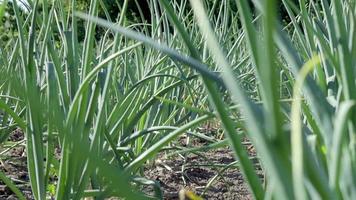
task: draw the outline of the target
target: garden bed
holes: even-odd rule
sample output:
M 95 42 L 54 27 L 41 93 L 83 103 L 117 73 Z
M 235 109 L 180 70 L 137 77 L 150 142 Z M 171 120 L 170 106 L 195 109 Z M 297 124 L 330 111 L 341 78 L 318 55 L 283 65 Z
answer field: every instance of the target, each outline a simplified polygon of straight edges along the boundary
M 238 162 L 235 161 L 231 150 L 227 147 L 202 152 L 181 154 L 175 154 L 170 156 L 166 153 L 160 153 L 152 166 L 147 166 L 144 171 L 145 176 L 149 179 L 157 181 L 160 185 L 162 190 L 164 199 L 179 199 L 179 192 L 186 191 L 191 191 L 205 199 L 237 199 L 244 200 L 253 199 L 253 197 L 249 190 L 248 186 L 244 180 L 241 172 L 238 167 Z M 256 158 L 256 153 L 251 144 L 247 141 L 244 142 L 251 158 L 253 159 L 257 173 L 260 177 L 262 181 L 263 178 L 263 172 Z M 194 147 L 204 146 L 205 143 L 195 142 Z M 210 186 L 208 185 L 210 181 Z
M 205 199 L 237 199 L 246 200 L 253 199 L 252 195 L 249 191 L 248 186 L 244 180 L 241 172 L 238 168 L 238 164 L 233 157 L 232 151 L 228 147 L 224 147 L 202 152 L 200 152 L 169 155 L 169 151 L 159 153 L 154 162 L 145 166 L 144 171 L 145 178 L 155 181 L 160 185 L 164 199 L 179 199 L 179 192 L 186 191 L 191 191 Z M 23 133 L 19 130 L 15 130 L 10 136 L 9 144 L 18 144 L 3 154 L 0 166 L 0 170 L 4 172 L 16 185 L 24 194 L 27 199 L 33 199 L 27 169 L 27 160 L 24 145 L 24 140 Z M 258 175 L 263 179 L 263 173 L 259 164 L 255 158 L 256 153 L 252 145 L 247 140 L 244 143 L 251 157 L 254 161 Z M 2 182 L 0 182 L 0 199 L 12 200 L 17 198 L 7 186 Z M 193 140 L 190 147 L 198 148 L 207 144 L 203 141 Z M 180 145 L 185 146 L 185 137 L 181 137 L 179 141 Z M 148 193 L 153 193 L 152 187 L 148 187 L 143 190 Z

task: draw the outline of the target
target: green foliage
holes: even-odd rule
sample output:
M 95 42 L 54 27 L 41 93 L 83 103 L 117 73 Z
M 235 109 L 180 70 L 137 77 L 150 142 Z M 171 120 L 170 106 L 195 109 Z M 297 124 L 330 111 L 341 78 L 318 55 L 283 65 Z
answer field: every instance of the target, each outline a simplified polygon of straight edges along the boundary
M 0 49 L 0 140 L 4 143 L 15 126 L 21 128 L 25 133 L 29 176 L 34 199 L 79 199 L 94 197 L 101 199 L 117 196 L 127 199 L 139 199 L 162 198 L 158 183 L 139 177 L 144 165 L 168 145 L 176 146 L 175 139 L 184 134 L 205 139 L 211 143 L 201 149 L 214 148 L 229 144 L 256 199 L 356 199 L 355 120 L 356 81 L 355 62 L 355 2 L 344 0 L 299 1 L 297 6 L 290 0 L 255 1 L 252 9 L 249 0 L 202 1 L 198 0 L 152 0 L 147 4 L 153 17 L 146 23 L 137 23 L 130 18 L 133 0 L 111 1 L 92 0 L 88 1 L 32 1 L 30 14 L 22 14 L 16 3 L 6 7 L 2 15 L 5 20 L 1 27 L 12 31 Z M 258 158 L 266 172 L 265 183 L 261 182 L 243 145 L 240 131 L 250 139 L 257 150 Z M 219 120 L 223 127 L 226 139 L 220 141 L 195 132 L 196 127 L 209 120 Z M 20 190 L 1 171 L 0 178 L 20 198 L 24 198 Z M 277 15 L 280 5 L 287 12 L 289 21 L 285 27 Z M 145 185 L 152 185 L 155 189 L 155 194 L 144 194 L 140 189 Z M 200 149 L 184 149 L 184 152 L 194 152 Z M 60 160 L 55 157 L 56 150 L 60 150 Z M 5 26 L 7 20 L 12 25 Z
M 0 12 L 0 39 L 1 43 L 6 43 L 9 39 L 10 38 L 15 36 L 16 30 L 16 20 L 12 9 L 11 8 L 11 4 L 6 1 L 5 1 L 1 3 Z

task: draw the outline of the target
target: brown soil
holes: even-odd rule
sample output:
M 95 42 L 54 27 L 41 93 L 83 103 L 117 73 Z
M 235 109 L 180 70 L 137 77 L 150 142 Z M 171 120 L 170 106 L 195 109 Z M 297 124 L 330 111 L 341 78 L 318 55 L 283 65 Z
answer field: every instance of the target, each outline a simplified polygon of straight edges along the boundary
M 17 144 L 15 147 L 10 148 L 10 150 L 5 153 L 1 155 L 0 164 L 0 168 L 1 172 L 5 173 L 6 176 L 11 179 L 14 184 L 21 190 L 27 199 L 33 199 L 30 185 L 29 184 L 29 179 L 27 169 L 27 160 L 24 149 L 25 149 L 24 137 L 22 131 L 17 129 L 12 132 L 9 138 L 9 145 L 11 146 Z M 0 180 L 0 199 L 12 200 L 16 200 L 17 198 L 9 188 Z M 2 152 L 7 150 L 9 148 L 1 147 L 0 150 Z
M 174 151 L 168 151 L 159 153 L 155 162 L 146 166 L 144 170 L 144 176 L 148 179 L 158 182 L 162 190 L 164 199 L 179 199 L 179 192 L 186 191 L 190 191 L 204 199 L 233 199 L 248 200 L 253 198 L 238 166 L 238 162 L 235 161 L 231 151 L 228 147 L 201 152 L 168 155 Z M 27 164 L 23 134 L 20 130 L 16 130 L 11 133 L 8 146 L 0 148 L 1 153 L 16 143 L 18 145 L 0 156 L 0 169 L 6 176 L 12 180 L 28 199 L 33 199 L 26 164 Z M 254 163 L 258 174 L 263 181 L 263 173 L 257 160 L 255 150 L 249 142 L 245 141 L 245 145 Z M 12 192 L 4 183 L 0 181 L 0 199 L 13 200 L 18 198 Z M 181 137 L 178 146 L 185 147 L 200 147 L 206 145 L 205 141 L 198 140 L 194 140 L 187 146 L 185 137 Z M 153 190 L 150 186 L 143 190 L 147 193 L 153 194 Z M 210 187 L 206 185 L 211 181 Z
M 164 153 L 160 153 L 154 165 L 145 168 L 144 173 L 147 178 L 159 182 L 163 193 L 164 199 L 179 199 L 179 192 L 183 190 L 186 191 L 191 191 L 205 199 L 222 199 L 227 200 L 231 199 L 248 200 L 253 199 L 253 197 L 249 190 L 249 189 L 237 164 L 234 165 L 235 159 L 230 149 L 226 147 L 198 153 L 200 155 L 192 154 L 168 156 Z M 258 162 L 255 158 L 256 154 L 254 149 L 250 143 L 246 141 L 245 144 L 250 155 L 255 164 L 255 167 L 259 176 L 263 179 L 263 173 Z M 204 143 L 195 142 L 194 146 L 202 146 Z M 210 184 L 210 188 L 206 186 L 214 177 L 216 179 Z M 231 165 L 230 167 L 225 167 Z

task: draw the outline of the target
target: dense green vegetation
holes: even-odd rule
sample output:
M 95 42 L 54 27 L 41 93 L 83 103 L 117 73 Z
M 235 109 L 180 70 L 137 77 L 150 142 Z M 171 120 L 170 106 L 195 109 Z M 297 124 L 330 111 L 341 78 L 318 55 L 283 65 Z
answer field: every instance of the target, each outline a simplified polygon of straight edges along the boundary
M 5 146 L 13 129 L 21 128 L 25 135 L 27 159 L 31 188 L 35 199 L 81 199 L 85 197 L 105 198 L 115 196 L 133 199 L 162 198 L 158 183 L 141 177 L 143 166 L 155 158 L 157 153 L 175 145 L 175 139 L 184 134 L 206 140 L 213 145 L 221 142 L 213 136 L 196 132 L 196 127 L 210 120 L 219 121 L 224 130 L 225 138 L 234 154 L 255 199 L 356 199 L 356 112 L 355 108 L 356 92 L 356 0 L 281 0 L 255 1 L 252 8 L 250 0 L 190 0 L 150 0 L 147 6 L 151 12 L 145 13 L 128 0 L 110 2 L 101 0 L 81 1 L 29 1 L 30 10 L 25 12 L 14 2 L 0 5 L 1 30 L 10 30 L 1 32 L 0 58 L 0 142 Z M 242 143 L 242 137 L 247 137 L 254 145 L 266 176 L 264 183 L 260 180 Z M 21 199 L 26 198 L 10 179 L 0 172 L 0 179 Z M 156 187 L 155 194 L 146 194 L 140 189 L 147 184 Z M 282 7 L 286 14 L 278 16 Z M 60 158 L 55 157 L 58 150 Z M 133 10 L 139 13 L 133 16 Z

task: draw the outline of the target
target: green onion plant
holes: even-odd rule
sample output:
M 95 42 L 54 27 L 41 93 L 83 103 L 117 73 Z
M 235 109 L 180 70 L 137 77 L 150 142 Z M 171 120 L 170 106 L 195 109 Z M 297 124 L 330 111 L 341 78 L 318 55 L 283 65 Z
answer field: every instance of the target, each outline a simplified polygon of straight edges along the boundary
M 27 163 L 32 193 L 35 199 L 82 199 L 89 196 L 98 199 L 117 197 L 128 199 L 163 199 L 162 192 L 158 182 L 145 179 L 142 174 L 145 165 L 153 160 L 158 153 L 171 147 L 180 148 L 175 139 L 184 134 L 209 141 L 206 148 L 182 149 L 178 153 L 192 152 L 229 145 L 255 199 L 356 199 L 356 137 L 355 133 L 356 117 L 355 107 L 356 91 L 356 38 L 355 34 L 356 2 L 351 0 L 285 0 L 253 1 L 253 6 L 249 0 L 148 0 L 151 20 L 144 20 L 144 10 L 138 9 L 141 23 L 128 19 L 128 6 L 134 2 L 128 0 L 118 1 L 120 12 L 114 17 L 110 16 L 108 3 L 104 0 L 91 0 L 87 9 L 77 10 L 78 1 L 62 1 L 28 0 L 29 12 L 23 12 L 17 1 L 2 1 L 0 8 L 0 19 L 4 16 L 5 8 L 11 6 L 16 20 L 16 34 L 0 46 L 0 143 L 6 144 L 12 131 L 19 127 L 25 135 Z M 210 135 L 197 132 L 196 128 L 210 120 L 219 121 L 224 130 L 225 139 L 220 141 Z M 266 174 L 264 178 L 259 177 L 243 143 L 245 137 L 249 139 L 256 149 L 259 160 Z M 25 199 L 24 195 L 4 173 L 0 171 L 0 179 L 21 199 Z M 141 190 L 146 185 L 153 187 L 155 192 L 148 195 Z M 106 19 L 98 17 L 99 11 L 105 13 Z M 285 17 L 278 14 L 281 8 L 286 12 Z M 85 33 L 79 32 L 82 25 Z M 139 9 L 139 1 L 134 0 Z M 55 187 L 54 192 L 47 188 Z

